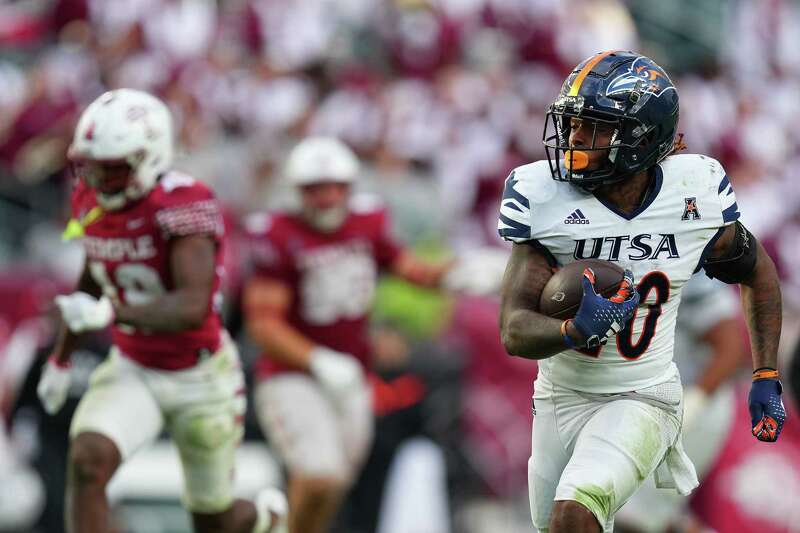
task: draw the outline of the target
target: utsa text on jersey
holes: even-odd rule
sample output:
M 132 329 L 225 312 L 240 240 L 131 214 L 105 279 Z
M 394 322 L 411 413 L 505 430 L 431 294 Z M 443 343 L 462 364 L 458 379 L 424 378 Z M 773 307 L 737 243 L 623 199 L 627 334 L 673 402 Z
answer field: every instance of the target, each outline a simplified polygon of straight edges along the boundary
M 576 260 L 585 259 L 597 259 L 601 258 L 611 261 L 618 261 L 622 252 L 623 242 L 626 242 L 627 259 L 635 261 L 651 260 L 663 258 L 670 259 L 680 259 L 675 234 L 659 234 L 655 237 L 651 234 L 645 234 L 598 237 L 587 239 L 575 239 L 575 246 L 573 256 Z M 586 253 L 586 242 L 591 240 L 591 251 Z

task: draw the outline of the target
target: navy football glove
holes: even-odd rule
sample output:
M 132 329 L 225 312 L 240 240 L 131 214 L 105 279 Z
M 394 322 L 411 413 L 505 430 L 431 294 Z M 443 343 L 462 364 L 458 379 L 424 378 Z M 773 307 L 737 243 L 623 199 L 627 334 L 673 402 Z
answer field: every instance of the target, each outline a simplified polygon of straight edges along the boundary
M 580 347 L 593 348 L 606 343 L 608 338 L 619 333 L 633 314 L 639 303 L 640 297 L 633 283 L 633 273 L 629 270 L 625 270 L 623 280 L 617 293 L 608 299 L 596 293 L 594 286 L 595 280 L 594 272 L 587 267 L 582 274 L 583 296 L 581 304 L 573 321 L 576 328 L 586 340 L 585 346 L 576 346 L 568 335 L 564 336 L 566 342 L 571 348 Z
M 748 399 L 752 426 L 752 434 L 759 440 L 766 442 L 775 442 L 779 436 L 785 421 L 786 415 L 780 396 L 782 392 L 782 386 L 777 377 L 777 371 L 770 369 L 765 370 L 759 370 L 755 372 Z

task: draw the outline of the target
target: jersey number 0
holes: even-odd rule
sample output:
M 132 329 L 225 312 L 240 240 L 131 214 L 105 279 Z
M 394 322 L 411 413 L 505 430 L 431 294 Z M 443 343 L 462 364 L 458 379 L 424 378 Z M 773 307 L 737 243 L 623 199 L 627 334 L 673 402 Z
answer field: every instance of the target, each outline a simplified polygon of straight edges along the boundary
M 638 339 L 634 342 L 633 335 L 633 325 L 638 312 L 638 308 L 627 322 L 624 329 L 616 338 L 617 349 L 620 355 L 629 360 L 637 359 L 646 352 L 655 334 L 658 320 L 662 312 L 662 305 L 668 300 L 670 283 L 666 274 L 660 271 L 654 271 L 645 275 L 639 282 L 636 287 L 643 303 L 649 296 L 650 291 L 655 290 L 656 294 L 655 302 L 647 305 L 648 311 L 644 321 L 644 327 Z M 602 347 L 590 350 L 579 350 L 580 352 L 592 357 L 598 357 Z

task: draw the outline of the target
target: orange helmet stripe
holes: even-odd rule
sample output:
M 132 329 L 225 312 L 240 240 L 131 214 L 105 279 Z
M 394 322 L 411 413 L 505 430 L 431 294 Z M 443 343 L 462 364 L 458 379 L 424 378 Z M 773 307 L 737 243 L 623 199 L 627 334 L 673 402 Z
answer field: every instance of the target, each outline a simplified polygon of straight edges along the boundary
M 600 61 L 606 57 L 618 51 L 616 50 L 611 50 L 609 51 L 599 53 L 586 63 L 573 82 L 568 93 L 568 96 L 577 96 L 581 86 L 585 78 Z

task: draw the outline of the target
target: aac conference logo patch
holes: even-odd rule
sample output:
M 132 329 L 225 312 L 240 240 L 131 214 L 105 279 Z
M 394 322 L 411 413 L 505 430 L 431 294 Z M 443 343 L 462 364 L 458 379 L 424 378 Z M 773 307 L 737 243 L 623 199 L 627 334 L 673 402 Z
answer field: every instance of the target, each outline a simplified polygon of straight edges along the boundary
M 683 214 L 680 220 L 696 220 L 702 218 L 696 204 L 696 197 L 685 197 L 685 206 Z

